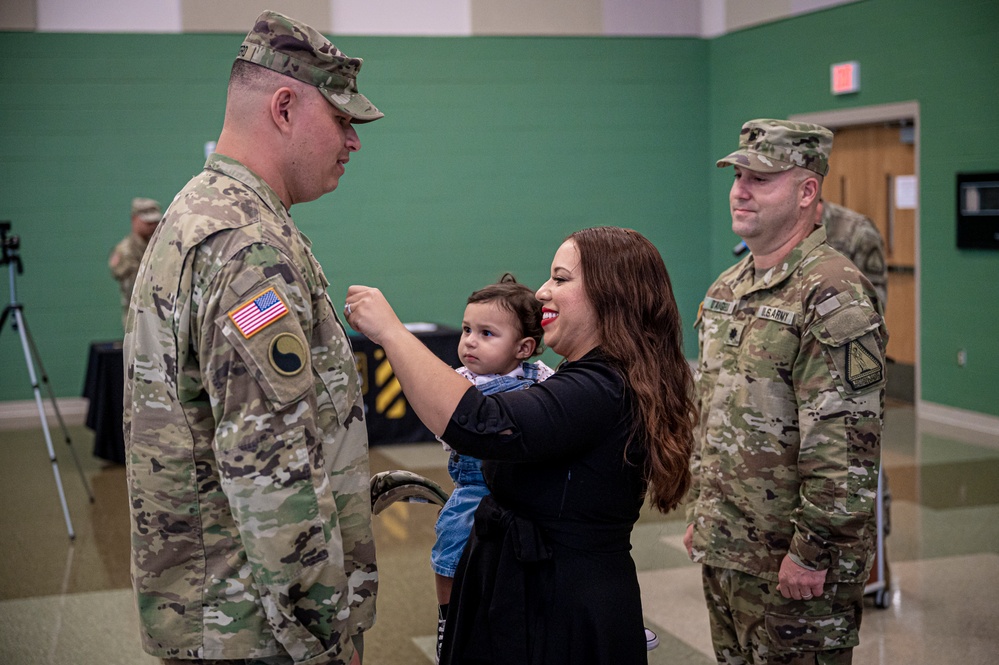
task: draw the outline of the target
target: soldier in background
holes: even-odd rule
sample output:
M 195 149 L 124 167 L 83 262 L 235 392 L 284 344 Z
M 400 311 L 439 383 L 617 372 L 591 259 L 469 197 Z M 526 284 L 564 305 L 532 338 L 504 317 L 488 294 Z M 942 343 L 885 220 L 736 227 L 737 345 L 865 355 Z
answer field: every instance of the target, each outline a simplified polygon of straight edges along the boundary
M 114 278 L 119 283 L 123 329 L 126 319 L 137 272 L 143 255 L 162 215 L 160 205 L 157 201 L 147 198 L 133 198 L 131 206 L 131 232 L 114 247 L 109 257 L 109 267 Z
M 884 242 L 876 225 L 870 218 L 856 211 L 821 199 L 818 212 L 821 217 L 821 224 L 826 227 L 828 243 L 847 257 L 860 269 L 872 284 L 878 296 L 883 317 L 887 311 L 887 286 L 888 278 Z M 891 532 L 891 494 L 886 471 L 881 469 L 881 480 L 883 499 L 882 538 Z M 871 581 L 883 581 L 886 589 L 890 586 L 890 567 L 886 557 L 884 563 L 884 580 L 876 580 L 873 574 Z M 886 359 L 890 367 L 893 361 L 887 354 Z M 885 556 L 882 542 L 881 556 Z
M 132 536 L 132 574 L 144 649 L 166 663 L 345 664 L 361 662 L 362 633 L 373 624 L 377 577 L 371 521 L 367 440 L 360 384 L 349 341 L 326 292 L 327 278 L 288 211 L 293 204 L 311 201 L 335 189 L 360 141 L 354 125 L 384 116 L 356 88 L 361 59 L 348 57 L 311 27 L 270 11 L 261 14 L 241 45 L 230 76 L 224 123 L 216 151 L 171 203 L 142 262 L 127 323 L 124 350 L 126 373 L 124 427 Z
M 700 417 L 691 464 L 694 480 L 688 503 L 685 545 L 691 558 L 701 564 L 715 654 L 720 664 L 848 664 L 858 640 L 865 585 L 872 566 L 876 532 L 875 510 L 884 398 L 886 332 L 873 287 L 848 260 L 829 246 L 816 210 L 832 144 L 832 132 L 816 125 L 764 119 L 743 124 L 738 150 L 717 162 L 718 167 L 734 165 L 736 176 L 729 195 L 733 230 L 745 240 L 751 254 L 726 271 L 710 286 L 699 315 L 699 362 L 696 377 Z
M 887 268 L 884 243 L 880 233 L 872 220 L 863 214 L 836 204 L 822 200 L 819 204 L 822 225 L 826 228 L 828 243 L 847 257 L 859 268 L 873 285 L 883 309 L 886 309 L 887 295 Z

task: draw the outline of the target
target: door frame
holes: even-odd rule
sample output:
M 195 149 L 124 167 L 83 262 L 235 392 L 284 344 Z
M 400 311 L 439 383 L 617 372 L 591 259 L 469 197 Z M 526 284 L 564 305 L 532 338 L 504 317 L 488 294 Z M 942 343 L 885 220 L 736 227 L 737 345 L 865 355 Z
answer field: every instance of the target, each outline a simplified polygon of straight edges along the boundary
M 789 116 L 789 120 L 818 124 L 833 130 L 846 127 L 884 122 L 902 121 L 911 122 L 914 130 L 914 147 L 915 173 L 917 185 L 917 198 L 914 223 L 914 276 L 915 332 L 914 406 L 917 410 L 922 401 L 921 382 L 921 250 L 920 215 L 921 208 L 920 145 L 921 139 L 919 105 L 918 101 L 903 102 L 845 109 L 796 114 Z

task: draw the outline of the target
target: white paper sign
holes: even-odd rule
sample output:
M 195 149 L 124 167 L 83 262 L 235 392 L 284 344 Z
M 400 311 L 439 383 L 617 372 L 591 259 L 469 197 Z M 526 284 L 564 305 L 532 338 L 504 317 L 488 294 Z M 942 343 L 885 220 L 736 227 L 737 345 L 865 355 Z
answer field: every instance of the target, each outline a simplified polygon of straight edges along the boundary
M 915 175 L 901 175 L 895 177 L 895 186 L 894 201 L 896 209 L 913 209 L 917 208 L 918 187 L 917 179 Z

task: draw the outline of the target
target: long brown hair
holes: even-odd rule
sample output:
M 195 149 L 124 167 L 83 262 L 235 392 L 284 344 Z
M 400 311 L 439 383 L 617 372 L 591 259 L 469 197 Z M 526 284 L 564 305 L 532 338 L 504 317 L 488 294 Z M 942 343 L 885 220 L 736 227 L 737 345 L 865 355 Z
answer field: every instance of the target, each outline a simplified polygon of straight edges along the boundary
M 693 400 L 693 379 L 691 370 L 683 354 L 681 321 L 666 267 L 656 247 L 637 231 L 615 227 L 596 227 L 577 231 L 566 238 L 573 241 L 580 256 L 584 287 L 596 313 L 601 336 L 601 348 L 623 373 L 632 392 L 636 424 L 632 436 L 642 434 L 647 447 L 645 472 L 651 504 L 665 514 L 682 501 L 692 481 L 689 466 L 697 408 Z

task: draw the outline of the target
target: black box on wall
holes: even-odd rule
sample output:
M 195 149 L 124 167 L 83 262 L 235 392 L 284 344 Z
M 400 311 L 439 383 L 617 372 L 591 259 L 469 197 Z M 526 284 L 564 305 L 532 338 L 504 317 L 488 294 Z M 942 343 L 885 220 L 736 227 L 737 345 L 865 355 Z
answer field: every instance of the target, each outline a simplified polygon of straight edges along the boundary
M 999 172 L 987 173 L 957 173 L 957 248 L 974 249 L 988 249 L 999 250 Z

